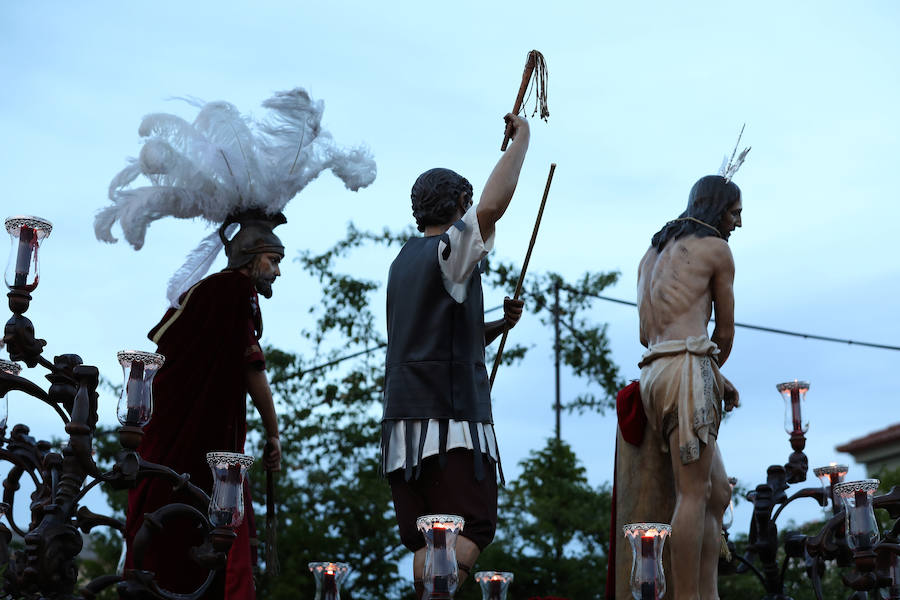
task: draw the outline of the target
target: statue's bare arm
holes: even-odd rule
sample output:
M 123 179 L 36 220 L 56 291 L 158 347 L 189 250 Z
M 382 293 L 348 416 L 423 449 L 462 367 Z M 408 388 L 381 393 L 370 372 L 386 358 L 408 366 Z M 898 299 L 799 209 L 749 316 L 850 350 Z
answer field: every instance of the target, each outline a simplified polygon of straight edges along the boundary
M 711 290 L 715 319 L 715 327 L 711 339 L 719 348 L 718 361 L 720 366 L 724 365 L 731 351 L 735 333 L 734 306 L 734 294 L 733 287 L 735 268 L 733 257 L 726 241 L 717 242 L 717 248 L 715 254 L 714 270 L 711 282 Z
M 513 143 L 501 157 L 489 177 L 484 187 L 476 209 L 478 221 L 483 240 L 487 240 L 493 235 L 496 222 L 502 217 L 510 202 L 517 186 L 519 176 L 529 144 L 530 134 L 529 125 L 525 119 L 508 113 L 504 119 L 512 125 L 512 135 Z
M 649 278 L 648 271 L 652 269 L 652 265 L 658 255 L 655 250 L 651 247 L 645 254 L 640 263 L 638 271 L 637 301 L 639 312 L 639 339 L 642 346 L 649 348 L 649 336 L 647 319 L 652 318 L 652 312 L 647 304 L 649 301 Z

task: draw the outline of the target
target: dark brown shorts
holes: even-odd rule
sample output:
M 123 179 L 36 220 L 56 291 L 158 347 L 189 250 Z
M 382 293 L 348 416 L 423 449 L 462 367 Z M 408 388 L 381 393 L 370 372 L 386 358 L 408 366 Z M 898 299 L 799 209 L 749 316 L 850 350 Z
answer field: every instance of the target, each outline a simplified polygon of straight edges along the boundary
M 482 550 L 493 541 L 497 522 L 497 482 L 495 465 L 483 454 L 485 477 L 481 482 L 475 480 L 472 450 L 454 449 L 447 452 L 447 465 L 441 470 L 437 455 L 424 458 L 422 471 L 419 478 L 405 481 L 403 468 L 388 474 L 402 543 L 413 552 L 425 546 L 424 536 L 416 529 L 416 521 L 419 516 L 430 514 L 448 514 L 462 516 L 466 521 L 461 535 L 472 541 Z

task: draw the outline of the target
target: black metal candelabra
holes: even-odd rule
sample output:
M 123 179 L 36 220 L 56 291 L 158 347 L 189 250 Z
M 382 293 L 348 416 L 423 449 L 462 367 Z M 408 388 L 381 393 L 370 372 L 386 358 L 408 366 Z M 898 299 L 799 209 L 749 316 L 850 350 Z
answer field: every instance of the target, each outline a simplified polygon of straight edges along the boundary
M 120 597 L 130 599 L 158 598 L 192 600 L 202 595 L 225 564 L 235 533 L 228 525 L 215 526 L 207 515 L 210 499 L 206 492 L 189 482 L 189 476 L 143 459 L 137 451 L 143 432 L 140 411 L 120 410 L 119 440 L 122 447 L 111 470 L 103 472 L 93 460 L 95 426 L 98 421 L 98 368 L 84 364 L 77 354 L 60 354 L 51 362 L 42 355 L 46 341 L 36 337 L 33 324 L 25 315 L 38 282 L 37 255 L 40 243 L 51 231 L 50 223 L 30 216 L 6 219 L 6 228 L 13 240 L 13 251 L 6 277 L 11 315 L 4 328 L 3 339 L 11 360 L 46 369 L 47 390 L 18 374 L 18 368 L 0 369 L 0 398 L 15 390 L 49 405 L 62 420 L 68 440 L 59 453 L 47 441 L 36 441 L 25 424 L 16 424 L 6 436 L 5 417 L 0 432 L 0 460 L 11 465 L 3 484 L 3 501 L 0 507 L 10 526 L 0 523 L 0 570 L 2 574 L 2 596 L 54 600 L 81 598 L 89 600 L 110 586 L 117 585 Z M 173 489 L 186 490 L 193 503 L 171 503 L 148 515 L 131 544 L 134 569 L 95 578 L 77 591 L 78 557 L 84 548 L 82 535 L 99 526 L 108 526 L 124 534 L 125 524 L 119 519 L 94 513 L 81 503 L 86 493 L 97 485 L 128 490 L 144 477 L 160 477 L 171 482 Z M 142 569 L 148 544 L 171 518 L 188 516 L 206 531 L 205 542 L 191 553 L 195 561 L 210 572 L 204 583 L 190 594 L 176 594 L 158 586 L 155 572 Z M 29 507 L 31 518 L 27 525 L 17 523 L 13 510 L 23 477 L 31 480 L 35 488 Z M 24 539 L 24 549 L 11 551 L 13 532 Z M 153 377 L 141 381 L 147 397 Z M 143 393 L 134 390 L 125 401 L 140 399 Z M 149 420 L 149 405 L 143 416 Z
M 734 559 L 720 565 L 720 572 L 752 573 L 764 587 L 763 600 L 793 600 L 785 593 L 785 575 L 790 560 L 802 561 L 814 593 L 819 600 L 823 599 L 822 578 L 827 568 L 841 570 L 843 584 L 852 591 L 849 598 L 856 600 L 872 598 L 900 600 L 900 488 L 895 487 L 886 495 L 874 496 L 877 479 L 843 483 L 848 467 L 834 464 L 813 470 L 823 485 L 802 488 L 788 496 L 789 485 L 807 480 L 808 460 L 804 453 L 808 424 L 803 415 L 803 407 L 809 386 L 807 382 L 795 381 L 777 385 L 786 402 L 786 425 L 793 451 L 785 465 L 773 465 L 768 468 L 766 483 L 759 485 L 746 496 L 753 506 L 746 551 L 736 556 L 734 543 L 727 542 Z M 832 516 L 817 535 L 810 537 L 798 531 L 787 531 L 779 538 L 776 521 L 787 505 L 801 498 L 812 498 L 825 508 L 831 500 Z M 886 509 L 894 521 L 892 528 L 880 539 L 873 508 Z

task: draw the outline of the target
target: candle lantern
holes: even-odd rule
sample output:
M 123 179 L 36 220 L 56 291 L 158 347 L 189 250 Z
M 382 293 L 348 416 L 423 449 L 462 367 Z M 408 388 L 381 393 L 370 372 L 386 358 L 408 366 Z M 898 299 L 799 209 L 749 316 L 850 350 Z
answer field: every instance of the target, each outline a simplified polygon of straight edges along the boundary
M 149 352 L 137 351 L 119 351 L 117 355 L 118 360 L 123 369 L 124 381 L 121 394 L 117 408 L 117 418 L 123 426 L 139 428 L 144 426 L 150 421 L 153 407 L 152 398 L 152 380 L 166 359 L 163 355 Z
M 723 516 L 722 526 L 723 530 L 727 532 L 733 524 L 734 518 L 734 507 L 733 498 L 731 498 Z M 729 476 L 728 481 L 732 497 L 734 492 L 734 489 L 737 483 L 737 478 Z
M 848 465 L 838 464 L 833 462 L 826 466 L 814 468 L 813 472 L 820 480 L 827 496 L 831 498 L 833 510 L 833 514 L 839 512 L 841 506 L 840 500 L 835 494 L 834 489 L 835 485 L 842 483 L 849 469 Z
M 315 600 L 339 600 L 340 589 L 343 582 L 349 573 L 350 569 L 349 565 L 345 563 L 333 562 L 309 562 L 308 567 L 315 577 L 316 583 L 316 591 Z
M 805 406 L 806 394 L 810 386 L 809 382 L 804 381 L 794 380 L 795 381 L 776 384 L 776 388 L 782 396 L 785 402 L 785 415 L 784 426 L 787 433 L 791 434 L 792 440 L 794 436 L 801 436 L 807 432 L 809 427 L 809 423 L 808 419 L 805 415 Z
M 6 430 L 8 415 L 8 399 L 5 393 L 0 399 L 0 436 L 4 435 Z M 21 370 L 21 366 L 14 362 L 4 360 L 0 360 L 0 371 L 16 376 L 18 376 Z
M 8 217 L 5 221 L 5 227 L 11 238 L 11 250 L 5 274 L 5 283 L 9 289 L 27 294 L 37 287 L 39 281 L 38 260 L 38 251 L 41 241 L 52 232 L 52 224 L 48 221 L 39 217 L 27 216 Z
M 847 543 L 852 550 L 869 550 L 879 541 L 879 531 L 877 522 L 875 518 L 872 500 L 880 482 L 877 478 L 861 480 L 836 484 L 833 489 L 833 493 L 841 500 L 845 516 L 845 527 Z
M 509 572 L 481 571 L 474 574 L 475 580 L 480 584 L 482 592 L 482 600 L 506 600 L 508 588 L 514 577 L 513 573 Z
M 625 525 L 623 529 L 624 534 L 631 544 L 633 558 L 631 582 L 632 596 L 637 600 L 659 600 L 664 596 L 666 587 L 665 578 L 662 563 L 662 553 L 665 540 L 671 533 L 671 525 L 659 523 L 634 523 Z
M 461 516 L 449 515 L 426 515 L 418 518 L 416 524 L 418 529 L 424 536 L 426 543 L 426 551 L 423 582 L 425 590 L 425 599 L 452 599 L 459 584 L 458 571 L 455 549 L 457 538 L 464 526 L 464 520 Z
M 211 524 L 216 528 L 235 530 L 244 521 L 244 509 L 243 486 L 247 471 L 254 461 L 254 457 L 244 454 L 225 452 L 212 452 L 205 455 L 212 472 L 214 485 L 208 513 Z

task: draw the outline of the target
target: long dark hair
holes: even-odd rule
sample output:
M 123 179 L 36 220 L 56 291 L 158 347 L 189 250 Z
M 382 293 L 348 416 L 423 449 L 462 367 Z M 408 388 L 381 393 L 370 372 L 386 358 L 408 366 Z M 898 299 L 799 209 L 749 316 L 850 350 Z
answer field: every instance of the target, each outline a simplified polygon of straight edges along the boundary
M 449 222 L 454 218 L 461 193 L 464 193 L 470 201 L 473 194 L 473 188 L 467 179 L 452 170 L 444 168 L 434 168 L 425 172 L 418 177 L 411 190 L 412 211 L 419 231 L 423 232 L 428 225 L 443 225 Z
M 707 224 L 708 226 L 689 220 L 672 220 L 654 235 L 651 241 L 652 246 L 660 253 L 668 241 L 676 240 L 687 235 L 702 237 L 717 235 L 717 230 L 726 211 L 741 198 L 741 192 L 736 184 L 718 175 L 710 175 L 699 179 L 693 186 L 690 192 L 687 208 L 678 218 L 683 219 L 689 217 Z

